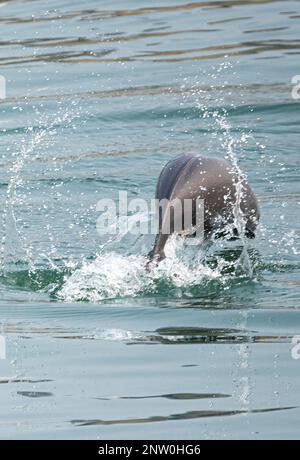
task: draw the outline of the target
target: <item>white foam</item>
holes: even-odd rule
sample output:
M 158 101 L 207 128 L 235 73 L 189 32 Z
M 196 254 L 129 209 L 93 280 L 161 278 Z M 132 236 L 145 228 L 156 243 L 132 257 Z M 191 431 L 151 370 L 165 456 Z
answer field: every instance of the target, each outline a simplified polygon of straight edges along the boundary
M 103 253 L 97 256 L 93 262 L 85 262 L 68 277 L 66 277 L 63 285 L 58 295 L 61 299 L 68 302 L 82 300 L 94 302 L 121 297 L 135 297 L 144 293 L 154 293 L 160 281 L 166 283 L 172 288 L 188 289 L 196 285 L 201 285 L 204 279 L 219 279 L 224 283 L 224 277 L 218 267 L 213 269 L 205 265 L 201 259 L 204 255 L 194 247 L 193 252 L 185 252 L 184 243 L 181 238 L 171 237 L 166 248 L 167 257 L 159 265 L 151 267 L 150 272 L 146 268 L 147 257 L 134 255 L 126 256 L 111 252 Z
M 92 263 L 84 262 L 83 266 L 75 271 L 65 282 L 59 294 L 62 299 L 67 301 L 88 300 L 94 302 L 104 299 L 129 296 L 132 297 L 136 296 L 141 289 L 145 286 L 145 281 L 141 275 L 145 268 L 145 258 L 140 256 L 124 256 L 114 253 L 100 254 Z

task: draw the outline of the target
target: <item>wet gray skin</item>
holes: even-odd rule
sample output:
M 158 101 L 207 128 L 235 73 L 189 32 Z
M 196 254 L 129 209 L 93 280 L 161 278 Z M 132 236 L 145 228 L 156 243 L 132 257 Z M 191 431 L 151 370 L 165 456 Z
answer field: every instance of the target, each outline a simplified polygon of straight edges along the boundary
M 159 207 L 159 226 L 154 246 L 148 255 L 151 263 L 152 259 L 158 262 L 165 258 L 164 248 L 170 234 L 174 233 L 178 229 L 176 222 L 179 217 L 183 230 L 178 232 L 189 236 L 193 236 L 200 223 L 196 210 L 196 199 L 204 199 L 204 225 L 202 225 L 205 239 L 225 237 L 229 239 L 234 239 L 244 236 L 248 238 L 254 238 L 259 218 L 259 211 L 257 201 L 251 188 L 245 180 L 240 178 L 233 166 L 223 159 L 202 157 L 190 154 L 185 154 L 176 157 L 168 162 L 163 169 L 158 180 L 155 197 L 158 201 L 165 199 L 169 200 L 169 205 Z M 184 203 L 185 199 L 190 199 L 192 204 L 192 227 L 185 229 L 183 215 Z M 241 190 L 240 199 L 237 189 Z M 239 212 L 242 218 L 236 217 Z M 239 189 L 238 183 L 242 184 Z M 239 226 L 235 224 L 238 220 Z

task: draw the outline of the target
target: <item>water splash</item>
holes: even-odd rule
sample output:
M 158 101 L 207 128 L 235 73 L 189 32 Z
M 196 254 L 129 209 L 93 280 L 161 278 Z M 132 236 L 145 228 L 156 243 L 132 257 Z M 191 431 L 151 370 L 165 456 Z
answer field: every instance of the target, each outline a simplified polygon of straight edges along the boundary
M 62 299 L 66 301 L 82 300 L 86 300 L 94 302 L 104 299 L 119 297 L 136 296 L 145 284 L 143 282 L 143 278 L 140 274 L 144 264 L 144 260 L 142 257 L 134 256 L 125 257 L 119 254 L 113 253 L 100 255 L 91 263 L 85 262 L 81 268 L 76 270 L 70 277 L 66 279 L 64 284 L 58 295 Z
M 244 192 L 244 184 L 245 176 L 240 167 L 235 147 L 247 143 L 247 137 L 244 133 L 240 133 L 237 138 L 233 136 L 225 107 L 220 111 L 210 110 L 205 103 L 205 95 L 199 94 L 195 91 L 192 95 L 192 104 L 198 108 L 203 119 L 209 118 L 214 126 L 223 132 L 223 147 L 226 157 L 232 165 L 232 172 L 236 193 L 236 198 L 233 208 L 234 221 L 229 226 L 229 239 L 235 228 L 241 236 L 240 241 L 242 247 L 238 259 L 228 260 L 220 255 L 213 257 L 215 263 L 209 264 L 209 248 L 202 245 L 189 247 L 183 239 L 174 235 L 168 240 L 165 251 L 167 256 L 157 267 L 153 267 L 150 273 L 145 270 L 146 259 L 142 256 L 132 255 L 128 256 L 109 251 L 110 244 L 121 241 L 126 235 L 123 231 L 102 245 L 100 253 L 93 262 L 84 262 L 81 268 L 76 269 L 71 276 L 65 278 L 64 284 L 58 293 L 59 298 L 66 301 L 83 300 L 95 302 L 107 299 L 122 297 L 160 294 L 178 297 L 184 296 L 191 297 L 206 288 L 207 283 L 214 281 L 224 288 L 229 280 L 240 276 L 252 279 L 253 275 L 253 268 L 248 251 L 248 244 L 244 235 L 245 226 L 246 222 L 241 208 Z M 216 74 L 232 67 L 230 63 L 225 63 L 216 69 Z M 135 216 L 129 216 L 127 220 L 127 225 L 123 227 L 128 229 L 135 221 Z M 119 220 L 112 224 L 112 230 L 120 226 Z M 214 247 L 222 246 L 222 243 L 215 242 Z M 224 100 L 218 100 L 222 108 Z
M 98 255 L 95 260 L 91 262 L 85 261 L 81 267 L 74 270 L 72 274 L 65 276 L 63 284 L 56 294 L 59 299 L 69 302 L 76 301 L 85 301 L 96 302 L 106 299 L 111 299 L 127 297 L 148 296 L 186 297 L 188 298 L 206 295 L 209 287 L 213 284 L 217 284 L 218 289 L 227 289 L 229 283 L 241 275 L 237 274 L 238 266 L 236 258 L 228 259 L 220 254 L 216 256 L 211 255 L 208 247 L 198 247 L 195 251 L 195 247 L 186 246 L 185 240 L 172 234 L 166 246 L 166 258 L 157 266 L 153 267 L 151 271 L 146 270 L 146 257 L 138 255 L 122 255 L 115 252 L 104 252 Z
M 23 170 L 39 158 L 39 147 L 46 151 L 46 147 L 51 144 L 58 128 L 69 125 L 77 118 L 79 113 L 76 109 L 76 101 L 72 101 L 71 105 L 66 108 L 59 107 L 53 119 L 49 119 L 47 115 L 41 116 L 40 110 L 36 109 L 36 114 L 38 118 L 37 126 L 33 125 L 25 129 L 25 135 L 22 137 L 20 146 L 16 144 L 14 146 L 15 151 L 12 155 L 12 162 L 8 171 L 10 176 L 6 192 L 6 197 L 3 211 L 2 228 L 2 234 L 0 252 L 0 270 L 4 273 L 8 265 L 22 261 L 22 265 L 26 265 L 31 273 L 36 271 L 36 262 L 33 251 L 32 242 L 27 240 L 25 233 L 22 229 L 22 220 L 16 213 L 16 206 L 26 208 L 26 199 L 30 194 L 21 194 L 20 189 L 26 185 L 26 176 Z M 45 257 L 53 267 L 57 268 L 50 255 L 56 253 L 56 249 L 51 231 L 50 225 L 46 223 L 45 228 L 51 244 L 51 248 L 49 252 Z M 56 164 L 54 160 L 54 168 Z
M 178 296 L 192 296 L 205 287 L 207 282 L 216 281 L 222 286 L 226 285 L 229 276 L 247 276 L 252 277 L 253 273 L 245 239 L 241 239 L 243 249 L 238 259 L 230 262 L 221 256 L 215 256 L 213 267 L 208 260 L 206 250 L 194 247 L 190 249 L 181 238 L 170 239 L 166 248 L 167 258 L 149 274 L 145 269 L 145 257 L 135 255 L 122 255 L 111 250 L 114 243 L 120 243 L 127 236 L 127 232 L 119 233 L 114 237 L 109 237 L 102 246 L 99 254 L 92 263 L 86 259 L 78 269 L 78 260 L 70 275 L 66 275 L 63 285 L 59 288 L 58 295 L 62 300 L 86 300 L 94 302 L 104 299 L 143 295 L 163 294 Z M 5 230 L 1 248 L 1 265 L 3 268 L 7 259 L 9 239 L 15 252 L 16 241 L 25 255 L 22 259 L 28 264 L 30 274 L 39 271 L 39 266 L 32 249 L 33 243 L 26 240 L 25 234 L 21 231 L 15 211 L 15 206 L 20 198 L 18 191 L 24 181 L 22 174 L 24 166 L 29 164 L 37 155 L 36 150 L 39 145 L 46 144 L 59 126 L 72 122 L 78 112 L 67 111 L 60 110 L 52 121 L 44 123 L 44 128 L 32 133 L 29 142 L 22 144 L 21 153 L 17 153 L 11 169 L 11 177 L 8 185 L 4 226 Z M 197 106 L 203 119 L 208 118 L 212 125 L 223 132 L 223 147 L 227 156 L 232 164 L 236 179 L 236 203 L 234 209 L 234 222 L 232 226 L 238 229 L 242 236 L 245 223 L 240 204 L 243 197 L 243 174 L 240 168 L 235 148 L 238 143 L 247 142 L 244 134 L 239 135 L 238 139 L 233 137 L 222 97 L 217 101 L 223 109 L 209 109 L 205 104 L 205 94 L 199 95 L 196 89 L 191 95 L 193 106 Z M 48 222 L 45 227 L 51 247 L 39 252 L 39 260 L 43 257 L 42 264 L 46 264 L 53 270 L 59 271 L 60 267 L 55 263 L 56 245 Z M 215 75 L 231 67 L 231 63 L 224 63 L 215 69 Z M 128 216 L 128 229 L 135 225 L 135 216 Z M 6 238 L 13 227 L 17 236 Z M 68 259 L 63 261 L 63 270 L 71 260 L 71 255 Z M 130 245 L 134 247 L 134 242 L 131 237 Z M 57 292 L 56 284 L 53 292 Z

